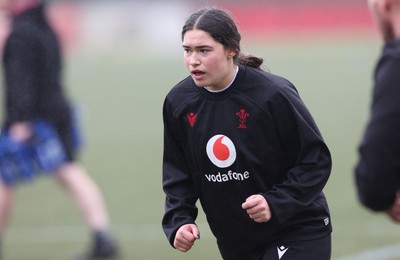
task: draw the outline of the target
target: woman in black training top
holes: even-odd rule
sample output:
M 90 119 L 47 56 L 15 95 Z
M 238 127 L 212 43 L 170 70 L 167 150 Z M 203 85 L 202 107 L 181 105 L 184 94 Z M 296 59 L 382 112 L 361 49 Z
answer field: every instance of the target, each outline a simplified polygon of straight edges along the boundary
M 291 259 L 295 260 L 330 259 L 331 249 L 331 226 L 328 206 L 322 191 L 329 177 L 331 169 L 331 159 L 329 151 L 312 117 L 299 96 L 294 86 L 287 80 L 259 69 L 263 60 L 253 56 L 246 56 L 240 53 L 240 35 L 234 22 L 227 12 L 216 8 L 206 8 L 193 13 L 183 27 L 182 36 L 185 64 L 191 74 L 174 87 L 166 97 L 163 109 L 164 130 L 163 185 L 166 196 L 165 214 L 162 222 L 164 230 L 172 246 L 181 251 L 188 251 L 201 234 L 195 223 L 198 211 L 195 201 L 200 200 L 211 229 L 216 238 L 221 255 L 226 260 Z

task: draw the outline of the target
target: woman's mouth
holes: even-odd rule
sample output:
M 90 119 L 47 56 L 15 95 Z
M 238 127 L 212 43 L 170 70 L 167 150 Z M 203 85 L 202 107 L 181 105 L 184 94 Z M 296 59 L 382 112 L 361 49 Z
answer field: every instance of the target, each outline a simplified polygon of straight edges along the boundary
M 196 80 L 200 80 L 203 79 L 203 78 L 205 74 L 206 73 L 200 70 L 195 70 L 191 71 L 191 73 L 192 77 Z

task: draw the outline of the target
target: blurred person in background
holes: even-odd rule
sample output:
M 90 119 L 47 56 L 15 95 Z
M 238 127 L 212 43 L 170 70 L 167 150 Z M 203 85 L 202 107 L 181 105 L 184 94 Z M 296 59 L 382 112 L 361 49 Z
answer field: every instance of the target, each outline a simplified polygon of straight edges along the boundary
M 76 152 L 73 148 L 71 135 L 72 119 L 71 107 L 62 87 L 61 79 L 62 59 L 61 52 L 57 36 L 47 21 L 45 4 L 38 0 L 0 0 L 0 9 L 9 13 L 12 20 L 12 27 L 6 41 L 3 57 L 3 65 L 5 81 L 5 121 L 3 126 L 8 132 L 11 138 L 17 142 L 23 142 L 32 137 L 32 120 L 39 118 L 51 123 L 57 132 L 67 157 L 66 162 L 56 169 L 54 176 L 57 181 L 70 195 L 81 212 L 93 237 L 92 244 L 88 251 L 78 256 L 78 259 L 110 259 L 117 256 L 118 251 L 116 245 L 109 232 L 109 219 L 101 192 L 96 184 L 89 176 L 86 171 L 76 160 Z M 13 191 L 15 187 L 8 185 L 0 179 L 0 241 L 4 236 L 7 224 L 12 211 Z
M 190 250 L 200 235 L 196 222 L 198 211 L 196 203 L 199 199 L 211 229 L 216 238 L 222 258 L 226 260 L 268 260 L 277 259 L 308 260 L 312 259 L 329 260 L 331 255 L 331 223 L 327 201 L 322 191 L 330 175 L 332 163 L 330 153 L 310 113 L 300 98 L 296 89 L 288 80 L 260 69 L 263 59 L 254 56 L 242 54 L 240 50 L 241 37 L 231 16 L 223 10 L 216 8 L 206 8 L 197 11 L 190 16 L 183 27 L 181 36 L 184 53 L 184 63 L 191 74 L 173 88 L 166 97 L 163 108 L 164 130 L 163 187 L 166 196 L 164 217 L 161 224 L 172 247 L 184 252 Z
M 366 126 L 362 140 L 359 147 L 359 160 L 355 170 L 356 185 L 360 202 L 369 209 L 379 212 L 386 212 L 391 219 L 400 223 L 400 0 L 369 0 L 368 4 L 384 43 L 381 56 L 376 66 L 374 76 L 374 85 L 369 122 Z

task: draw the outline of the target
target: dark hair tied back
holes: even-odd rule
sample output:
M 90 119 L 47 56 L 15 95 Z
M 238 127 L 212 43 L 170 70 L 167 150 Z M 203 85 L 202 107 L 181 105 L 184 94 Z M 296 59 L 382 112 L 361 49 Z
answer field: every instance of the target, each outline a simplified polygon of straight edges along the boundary
M 236 25 L 230 15 L 226 11 L 212 7 L 210 8 L 204 8 L 197 11 L 191 15 L 183 26 L 181 36 L 183 41 L 185 33 L 188 31 L 196 29 L 209 33 L 214 40 L 220 43 L 227 49 L 231 49 L 235 50 L 237 54 L 233 58 L 235 63 L 241 64 L 260 69 L 264 59 L 249 55 L 245 55 L 241 53 L 240 44 L 241 37 Z

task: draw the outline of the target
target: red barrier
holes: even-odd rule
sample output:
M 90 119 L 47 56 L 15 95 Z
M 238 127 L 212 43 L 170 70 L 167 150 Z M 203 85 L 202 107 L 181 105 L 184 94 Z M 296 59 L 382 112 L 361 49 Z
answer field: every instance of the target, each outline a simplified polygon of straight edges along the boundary
M 334 3 L 306 4 L 302 3 L 282 4 L 253 4 L 249 5 L 239 4 L 234 5 L 232 4 L 221 6 L 223 8 L 230 11 L 237 20 L 240 30 L 245 34 L 256 37 L 265 34 L 311 33 L 319 33 L 336 31 L 341 32 L 355 31 L 360 32 L 371 32 L 375 30 L 366 2 L 354 3 L 342 3 Z

